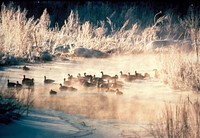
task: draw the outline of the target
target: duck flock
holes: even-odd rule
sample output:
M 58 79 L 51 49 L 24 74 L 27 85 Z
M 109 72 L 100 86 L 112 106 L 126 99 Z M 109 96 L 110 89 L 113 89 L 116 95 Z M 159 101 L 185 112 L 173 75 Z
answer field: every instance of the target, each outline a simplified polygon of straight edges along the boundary
M 112 76 L 108 74 L 104 74 L 103 70 L 102 72 L 101 70 L 101 77 L 96 77 L 96 75 L 86 74 L 85 72 L 82 76 L 80 75 L 82 74 L 78 73 L 77 77 L 72 77 L 74 76 L 70 74 L 69 73 L 67 77 L 63 79 L 63 83 L 60 83 L 58 87 L 58 88 L 60 92 L 64 91 L 68 91 L 75 92 L 79 90 L 71 85 L 78 84 L 82 86 L 83 87 L 79 87 L 79 89 L 84 88 L 90 88 L 99 92 L 111 92 L 116 94 L 117 95 L 123 95 L 123 92 L 119 90 L 122 89 L 124 87 L 124 83 L 127 82 L 133 82 L 134 80 L 138 80 L 149 79 L 150 77 L 151 76 L 147 73 L 144 73 L 144 75 L 135 71 L 134 74 L 129 73 L 125 74 L 121 71 L 119 71 L 119 75 L 115 74 L 117 75 Z M 15 84 L 15 82 L 10 82 L 10 80 L 7 80 L 7 87 L 10 88 L 22 89 L 25 86 L 34 87 L 34 78 L 27 78 L 24 74 L 22 80 L 20 84 L 18 80 Z M 44 84 L 50 84 L 55 83 L 55 80 L 47 78 L 48 77 L 44 76 Z M 58 91 L 51 89 L 49 92 L 50 95 L 57 95 Z M 28 71 L 30 70 L 30 68 L 24 65 L 23 70 Z

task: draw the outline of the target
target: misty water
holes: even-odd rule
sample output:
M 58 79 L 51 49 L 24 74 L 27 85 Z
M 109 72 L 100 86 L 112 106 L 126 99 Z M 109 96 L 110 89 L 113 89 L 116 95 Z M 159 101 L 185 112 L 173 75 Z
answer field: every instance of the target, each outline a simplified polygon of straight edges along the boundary
M 162 111 L 165 104 L 171 103 L 175 103 L 189 96 L 191 100 L 198 97 L 198 94 L 196 94 L 191 91 L 176 90 L 162 82 L 159 78 L 155 78 L 153 69 L 159 69 L 158 58 L 157 56 L 149 54 L 140 54 L 136 55 L 112 56 L 114 57 L 100 59 L 96 58 L 71 58 L 68 60 L 58 60 L 46 63 L 32 64 L 27 64 L 30 69 L 29 71 L 25 71 L 21 68 L 25 65 L 19 65 L 7 67 L 1 67 L 0 71 L 0 75 L 4 76 L 1 80 L 1 85 L 6 87 L 7 79 L 13 82 L 19 81 L 21 83 L 24 74 L 29 78 L 34 78 L 35 83 L 34 88 L 31 92 L 34 100 L 34 106 L 40 108 L 53 109 L 72 114 L 80 114 L 90 118 L 103 119 L 116 119 L 122 121 L 145 122 L 156 118 Z M 99 92 L 97 88 L 85 88 L 76 83 L 70 85 L 78 89 L 76 92 L 66 91 L 59 91 L 60 83 L 63 83 L 63 79 L 68 77 L 68 73 L 76 77 L 80 73 L 82 77 L 84 73 L 94 75 L 97 77 L 101 77 L 101 71 L 112 76 L 117 75 L 119 76 L 119 80 L 124 82 L 124 86 L 118 89 L 123 92 L 123 95 L 117 95 L 111 92 Z M 120 79 L 120 71 L 127 74 L 129 71 L 132 75 L 136 71 L 143 74 L 146 72 L 150 74 L 150 78 L 142 80 L 135 80 L 131 82 L 126 82 Z M 53 84 L 44 84 L 44 76 L 55 81 Z M 50 89 L 57 91 L 57 95 L 53 96 L 49 94 Z M 21 92 L 29 92 L 28 88 L 20 91 Z

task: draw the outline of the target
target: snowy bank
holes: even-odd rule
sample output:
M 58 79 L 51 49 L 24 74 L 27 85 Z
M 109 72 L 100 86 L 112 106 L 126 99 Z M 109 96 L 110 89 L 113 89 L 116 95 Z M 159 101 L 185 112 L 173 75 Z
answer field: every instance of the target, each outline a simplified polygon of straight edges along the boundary
M 9 138 L 16 137 L 25 138 L 30 137 L 28 138 L 42 137 L 46 137 L 50 138 L 57 137 L 73 137 L 85 135 L 88 135 L 92 133 L 93 129 L 85 126 L 84 122 L 79 122 L 79 118 L 75 116 L 66 114 L 61 112 L 57 112 L 52 110 L 43 110 L 35 109 L 30 112 L 29 116 L 23 116 L 20 120 L 16 120 L 11 123 L 8 125 L 0 124 L 0 136 L 3 137 Z
M 20 120 L 16 120 L 12 123 L 8 125 L 2 124 L 0 124 L 0 134 L 1 138 L 12 138 L 16 137 L 25 138 L 29 137 L 30 138 L 44 138 L 49 137 L 47 138 L 63 137 L 72 138 L 70 137 L 99 138 L 109 138 L 113 137 L 117 138 L 128 137 L 136 135 L 137 132 L 141 134 L 142 134 L 143 138 L 147 136 L 145 132 L 141 129 L 141 125 L 134 123 L 120 122 L 113 120 L 104 120 L 88 119 L 82 116 L 78 115 L 72 115 L 57 111 L 44 109 L 32 109 L 29 114 L 29 116 L 23 116 Z

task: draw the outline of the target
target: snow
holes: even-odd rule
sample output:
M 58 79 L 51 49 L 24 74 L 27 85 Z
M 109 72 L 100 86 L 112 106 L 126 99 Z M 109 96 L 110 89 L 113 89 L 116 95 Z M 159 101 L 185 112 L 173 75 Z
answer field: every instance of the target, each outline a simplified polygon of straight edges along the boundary
M 23 116 L 22 119 L 15 121 L 12 123 L 8 125 L 0 125 L 0 133 L 1 137 L 11 137 L 9 138 L 16 137 L 24 138 L 31 137 L 29 138 L 38 137 L 49 137 L 47 138 L 54 137 L 70 137 L 77 136 L 83 134 L 87 134 L 86 132 L 92 131 L 91 127 L 86 129 L 82 126 L 81 122 L 77 122 L 78 118 L 74 117 L 71 115 L 64 114 L 64 113 L 51 110 L 32 109 L 29 115 L 30 116 Z M 12 130 L 12 133 L 10 133 L 10 130 Z
M 119 122 L 115 120 L 105 120 L 89 119 L 83 116 L 79 115 L 68 114 L 61 112 L 53 110 L 47 109 L 32 109 L 29 115 L 28 116 L 24 116 L 19 120 L 14 120 L 13 123 L 12 123 L 8 125 L 0 124 L 0 134 L 1 138 L 12 138 L 16 137 L 25 138 L 29 137 L 30 138 L 41 138 L 46 137 L 50 138 L 61 137 L 70 137 L 101 138 L 107 138 L 114 137 L 116 138 L 134 136 L 137 130 L 139 133 L 138 128 L 143 134 L 143 131 L 141 131 L 140 125 L 136 123 L 120 122 Z M 146 124 L 143 125 L 146 126 Z

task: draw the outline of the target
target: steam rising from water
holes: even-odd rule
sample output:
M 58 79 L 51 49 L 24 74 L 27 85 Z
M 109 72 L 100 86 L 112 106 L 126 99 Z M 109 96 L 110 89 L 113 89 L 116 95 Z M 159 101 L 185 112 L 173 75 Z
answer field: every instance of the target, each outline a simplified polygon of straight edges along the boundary
M 59 110 L 74 114 L 83 114 L 90 118 L 113 119 L 132 121 L 148 121 L 156 117 L 159 113 L 162 106 L 167 102 L 176 102 L 180 97 L 185 97 L 193 93 L 189 92 L 181 92 L 173 89 L 165 85 L 158 79 L 154 77 L 153 69 L 160 69 L 155 55 L 146 55 L 142 55 L 122 56 L 116 56 L 104 59 L 83 59 L 77 58 L 66 61 L 57 61 L 49 63 L 30 65 L 31 71 L 23 71 L 21 66 L 14 66 L 0 72 L 2 74 L 9 77 L 10 81 L 17 81 L 21 82 L 24 74 L 28 77 L 34 78 L 35 82 L 34 94 L 34 103 L 35 107 L 48 108 Z M 81 86 L 77 84 L 73 84 L 71 85 L 79 90 L 76 92 L 63 92 L 59 91 L 59 84 L 63 83 L 63 79 L 68 77 L 68 73 L 77 78 L 78 72 L 83 76 L 84 73 L 94 75 L 101 78 L 101 71 L 112 76 L 116 75 L 120 76 L 120 71 L 127 74 L 129 72 L 134 75 L 135 70 L 143 74 L 146 72 L 150 74 L 151 78 L 146 80 L 136 80 L 132 82 L 125 82 L 124 87 L 119 89 L 124 92 L 122 96 L 118 96 L 113 93 L 98 92 L 97 88 L 93 89 L 85 89 Z M 56 83 L 52 84 L 44 85 L 44 76 L 47 76 L 47 78 L 54 79 Z M 48 95 L 51 88 L 59 93 L 55 96 Z

